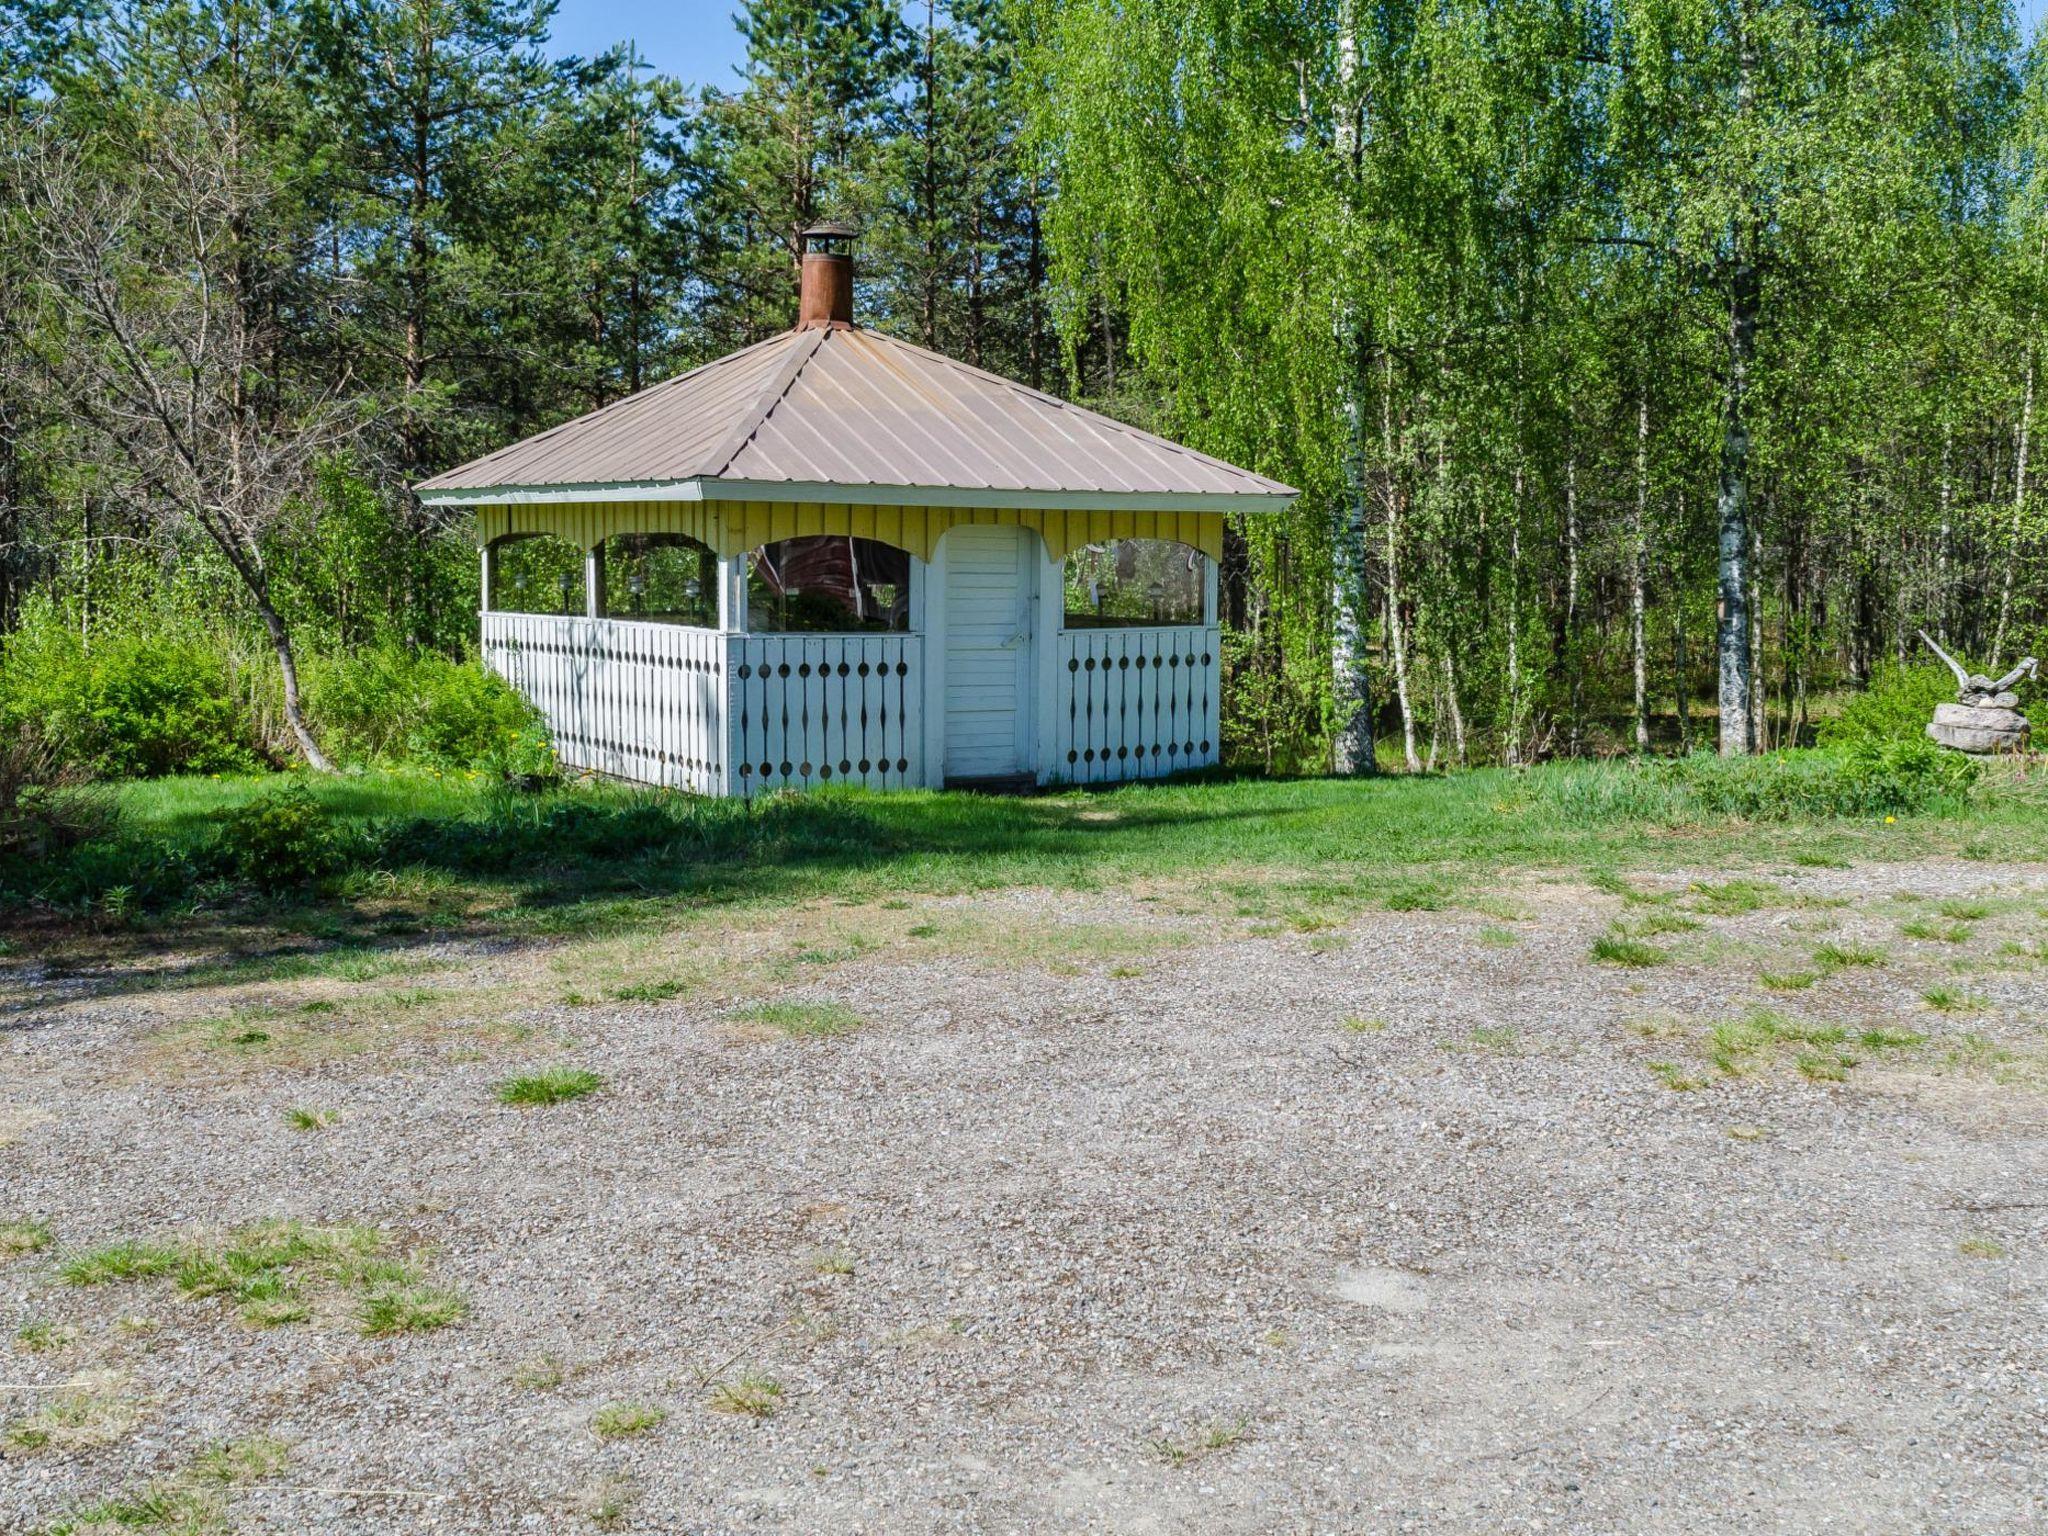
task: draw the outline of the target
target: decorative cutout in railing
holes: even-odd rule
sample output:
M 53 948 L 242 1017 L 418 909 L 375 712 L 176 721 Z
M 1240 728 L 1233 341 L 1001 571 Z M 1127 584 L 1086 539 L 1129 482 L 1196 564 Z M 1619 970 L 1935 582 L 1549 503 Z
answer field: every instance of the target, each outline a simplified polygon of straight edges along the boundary
M 1220 630 L 1212 626 L 1071 630 L 1058 636 L 1051 778 L 1084 783 L 1158 776 L 1218 762 Z
M 730 637 L 732 670 L 730 714 L 734 788 L 741 794 L 841 782 L 893 788 L 920 783 L 923 772 L 921 637 L 911 635 L 748 635 Z

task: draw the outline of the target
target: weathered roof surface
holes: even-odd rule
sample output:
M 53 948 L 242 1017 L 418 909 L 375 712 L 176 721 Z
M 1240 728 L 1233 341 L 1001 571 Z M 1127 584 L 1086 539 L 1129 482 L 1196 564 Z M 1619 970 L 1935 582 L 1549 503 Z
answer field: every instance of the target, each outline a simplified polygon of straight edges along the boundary
M 1005 379 L 876 332 L 837 326 L 796 331 L 762 342 L 422 483 L 421 493 L 650 485 L 689 481 L 957 489 L 998 497 L 1003 493 L 1285 500 L 1296 493 L 1288 486 Z

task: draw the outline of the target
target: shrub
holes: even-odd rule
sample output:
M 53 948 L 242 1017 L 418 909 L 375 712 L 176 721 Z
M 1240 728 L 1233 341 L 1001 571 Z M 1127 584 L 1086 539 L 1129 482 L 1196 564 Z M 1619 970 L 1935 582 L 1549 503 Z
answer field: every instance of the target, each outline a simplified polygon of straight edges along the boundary
M 148 623 L 82 634 L 52 605 L 31 605 L 21 626 L 0 651 L 0 729 L 11 735 L 39 726 L 60 764 L 99 777 L 151 777 L 175 773 L 247 771 L 259 766 L 245 709 L 238 703 L 232 665 L 224 647 L 204 631 L 152 614 Z
M 1817 738 L 1823 746 L 1844 746 L 1852 743 L 1926 741 L 1925 730 L 1938 703 L 1954 702 L 1956 690 L 1953 677 L 1943 665 L 1931 664 L 1889 665 L 1877 670 L 1868 689 L 1850 697 L 1838 716 L 1821 724 Z
M 473 664 L 453 661 L 439 654 L 386 647 L 317 662 L 311 670 L 308 692 L 311 709 L 329 751 L 340 761 L 371 765 L 411 764 L 502 773 L 523 778 L 552 778 L 558 770 L 539 714 L 502 679 Z
M 1965 797 L 1981 770 L 1972 759 L 1942 749 L 1923 736 L 1892 741 L 1865 739 L 1839 749 L 1791 751 L 1737 759 L 1707 755 L 1616 764 L 1561 767 L 1538 781 L 1568 821 L 1601 823 L 1632 820 L 1681 825 L 1723 815 L 1759 821 L 1910 814 Z
M 309 787 L 297 779 L 287 779 L 225 816 L 218 848 L 222 860 L 237 876 L 269 891 L 307 884 L 339 868 L 347 856 L 346 840 Z

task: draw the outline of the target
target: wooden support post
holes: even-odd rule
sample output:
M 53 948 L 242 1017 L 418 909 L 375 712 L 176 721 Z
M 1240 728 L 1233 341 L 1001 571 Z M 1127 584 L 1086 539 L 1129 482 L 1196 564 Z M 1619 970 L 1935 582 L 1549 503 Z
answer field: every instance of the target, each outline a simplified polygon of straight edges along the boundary
M 606 617 L 605 592 L 605 554 L 603 542 L 587 547 L 585 556 L 586 616 L 594 619 Z

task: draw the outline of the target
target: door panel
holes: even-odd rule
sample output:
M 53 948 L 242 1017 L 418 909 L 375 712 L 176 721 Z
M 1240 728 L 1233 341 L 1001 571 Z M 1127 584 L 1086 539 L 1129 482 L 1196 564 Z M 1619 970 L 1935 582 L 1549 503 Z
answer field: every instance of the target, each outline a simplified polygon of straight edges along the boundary
M 1012 525 L 965 525 L 945 534 L 946 719 L 945 773 L 948 778 L 973 778 L 1012 775 L 1029 770 L 1034 602 L 1038 560 L 1032 531 Z

